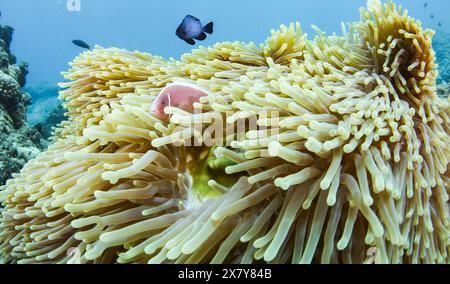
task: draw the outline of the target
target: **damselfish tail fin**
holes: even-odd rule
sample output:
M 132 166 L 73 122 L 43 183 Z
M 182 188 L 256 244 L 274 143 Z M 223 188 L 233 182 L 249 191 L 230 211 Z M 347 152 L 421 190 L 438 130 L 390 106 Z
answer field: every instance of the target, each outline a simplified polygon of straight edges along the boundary
M 213 32 L 214 23 L 212 22 L 208 23 L 207 25 L 205 25 L 203 29 L 204 31 L 205 32 L 209 34 L 212 34 Z

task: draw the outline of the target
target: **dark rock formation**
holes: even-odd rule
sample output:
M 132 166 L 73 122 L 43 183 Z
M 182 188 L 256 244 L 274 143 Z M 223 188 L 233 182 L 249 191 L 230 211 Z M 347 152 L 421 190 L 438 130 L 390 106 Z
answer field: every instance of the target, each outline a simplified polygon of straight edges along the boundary
M 5 183 L 7 179 L 11 177 L 13 173 L 19 172 L 25 163 L 36 156 L 43 148 L 45 144 L 41 134 L 37 129 L 27 126 L 26 121 L 26 114 L 27 106 L 31 105 L 32 101 L 30 95 L 22 90 L 26 82 L 26 76 L 28 72 L 26 63 L 21 63 L 17 64 L 15 55 L 11 54 L 10 47 L 14 30 L 10 26 L 0 26 L 0 185 Z

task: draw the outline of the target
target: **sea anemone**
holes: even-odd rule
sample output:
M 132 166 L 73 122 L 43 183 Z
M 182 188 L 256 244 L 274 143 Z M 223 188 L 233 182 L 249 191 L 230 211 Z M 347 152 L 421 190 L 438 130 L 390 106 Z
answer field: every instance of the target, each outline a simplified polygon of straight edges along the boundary
M 75 59 L 69 72 L 63 73 L 68 82 L 61 84 L 60 98 L 64 100 L 69 119 L 55 131 L 53 144 L 7 183 L 0 195 L 4 208 L 1 213 L 0 254 L 4 263 L 65 263 L 74 261 L 68 250 L 77 252 L 80 263 L 364 263 L 367 251 L 375 251 L 380 263 L 449 263 L 450 233 L 448 194 L 449 182 L 449 102 L 436 96 L 436 71 L 434 52 L 431 46 L 432 31 L 424 29 L 401 8 L 390 2 L 382 6 L 379 1 L 370 1 L 368 9 L 361 9 L 361 21 L 343 27 L 343 36 L 327 36 L 315 26 L 318 36 L 309 41 L 298 23 L 276 30 L 263 45 L 224 42 L 194 50 L 177 61 L 115 48 L 105 49 L 98 46 Z M 151 105 L 164 87 L 175 82 L 189 82 L 210 92 L 194 104 L 195 114 L 175 107 L 164 108 L 171 120 L 160 120 L 149 113 Z

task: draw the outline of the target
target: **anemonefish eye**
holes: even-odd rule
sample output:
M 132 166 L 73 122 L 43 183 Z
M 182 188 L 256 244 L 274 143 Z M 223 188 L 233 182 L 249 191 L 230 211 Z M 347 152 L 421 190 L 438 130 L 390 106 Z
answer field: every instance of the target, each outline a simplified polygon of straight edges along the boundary
M 166 105 L 166 101 L 164 100 L 161 102 L 162 106 L 165 106 Z

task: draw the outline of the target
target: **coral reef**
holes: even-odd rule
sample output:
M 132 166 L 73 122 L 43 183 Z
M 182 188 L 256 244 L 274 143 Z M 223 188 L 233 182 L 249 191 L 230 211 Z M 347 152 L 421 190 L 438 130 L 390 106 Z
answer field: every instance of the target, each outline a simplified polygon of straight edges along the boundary
M 439 70 L 438 83 L 450 83 L 450 57 L 449 53 L 450 43 L 450 34 L 444 31 L 439 30 L 433 39 L 433 47 L 436 53 L 436 60 L 439 66 Z
M 437 90 L 438 96 L 445 99 L 449 97 L 450 91 L 450 83 L 442 83 L 437 86 Z
M 283 26 L 260 45 L 224 42 L 209 48 L 202 47 L 184 55 L 180 61 L 114 48 L 97 48 L 82 54 L 71 63 L 72 69 L 62 74 L 69 81 L 61 84 L 60 98 L 64 100 L 69 120 L 61 123 L 48 150 L 25 166 L 20 175 L 9 181 L 0 193 L 4 208 L 1 214 L 0 255 L 4 263 L 65 263 L 74 261 L 66 252 L 76 250 L 83 263 L 362 263 L 368 250 L 377 250 L 382 263 L 448 263 L 450 259 L 449 180 L 450 106 L 448 101 L 437 96 L 435 54 L 431 46 L 432 31 L 422 29 L 421 24 L 392 2 L 385 4 L 372 0 L 366 9 L 361 9 L 361 21 L 344 28 L 342 36 L 327 36 L 315 26 L 318 35 L 312 40 L 302 33 L 299 24 Z M 211 93 L 194 103 L 195 113 L 169 106 L 164 109 L 171 119 L 161 120 L 151 115 L 150 107 L 165 86 L 178 81 L 197 85 Z M 241 132 L 226 132 L 243 121 Z M 252 117 L 259 129 L 250 128 Z
M 39 102 L 36 104 L 36 108 L 33 109 L 34 114 L 36 110 L 41 109 L 40 106 L 43 106 L 44 103 L 49 104 L 48 111 L 45 116 L 42 116 L 39 122 L 31 126 L 36 128 L 42 135 L 46 139 L 51 138 L 53 132 L 56 127 L 65 119 L 64 115 L 66 111 L 63 106 L 59 101 L 53 100 L 48 100 L 43 102 Z
M 25 163 L 36 156 L 42 150 L 44 146 L 41 136 L 37 130 L 26 125 L 26 112 L 27 108 L 31 103 L 31 98 L 29 94 L 22 91 L 22 87 L 25 85 L 27 72 L 27 63 L 16 64 L 16 57 L 10 53 L 10 45 L 12 38 L 13 29 L 8 26 L 0 26 L 0 184 L 4 184 L 13 174 L 19 172 Z
M 54 128 L 62 122 L 65 118 L 64 114 L 65 110 L 61 102 L 58 98 L 59 88 L 57 85 L 47 84 L 25 87 L 24 90 L 32 95 L 33 99 L 33 104 L 29 107 L 27 115 L 27 121 L 30 126 L 36 128 L 42 135 L 46 139 L 50 138 Z
M 27 127 L 23 127 L 18 129 L 10 126 L 10 122 L 6 120 L 0 110 L 0 184 L 5 184 L 8 179 L 12 177 L 12 175 L 19 172 L 28 161 L 34 158 L 42 151 L 45 146 L 45 144 L 39 132 L 35 129 Z
M 1 72 L 10 76 L 18 83 L 20 87 L 25 86 L 26 82 L 26 76 L 28 73 L 28 67 L 27 63 L 23 62 L 17 64 L 17 60 L 15 56 L 11 53 L 10 48 L 11 43 L 14 30 L 11 26 L 0 26 L 0 70 Z
M 448 94 L 450 93 L 450 56 L 448 51 L 450 48 L 450 34 L 444 31 L 438 31 L 433 39 L 433 47 L 436 52 L 436 61 L 439 67 L 439 75 L 437 80 L 438 84 L 438 88 L 437 91 L 439 96 L 444 98 L 448 98 Z

